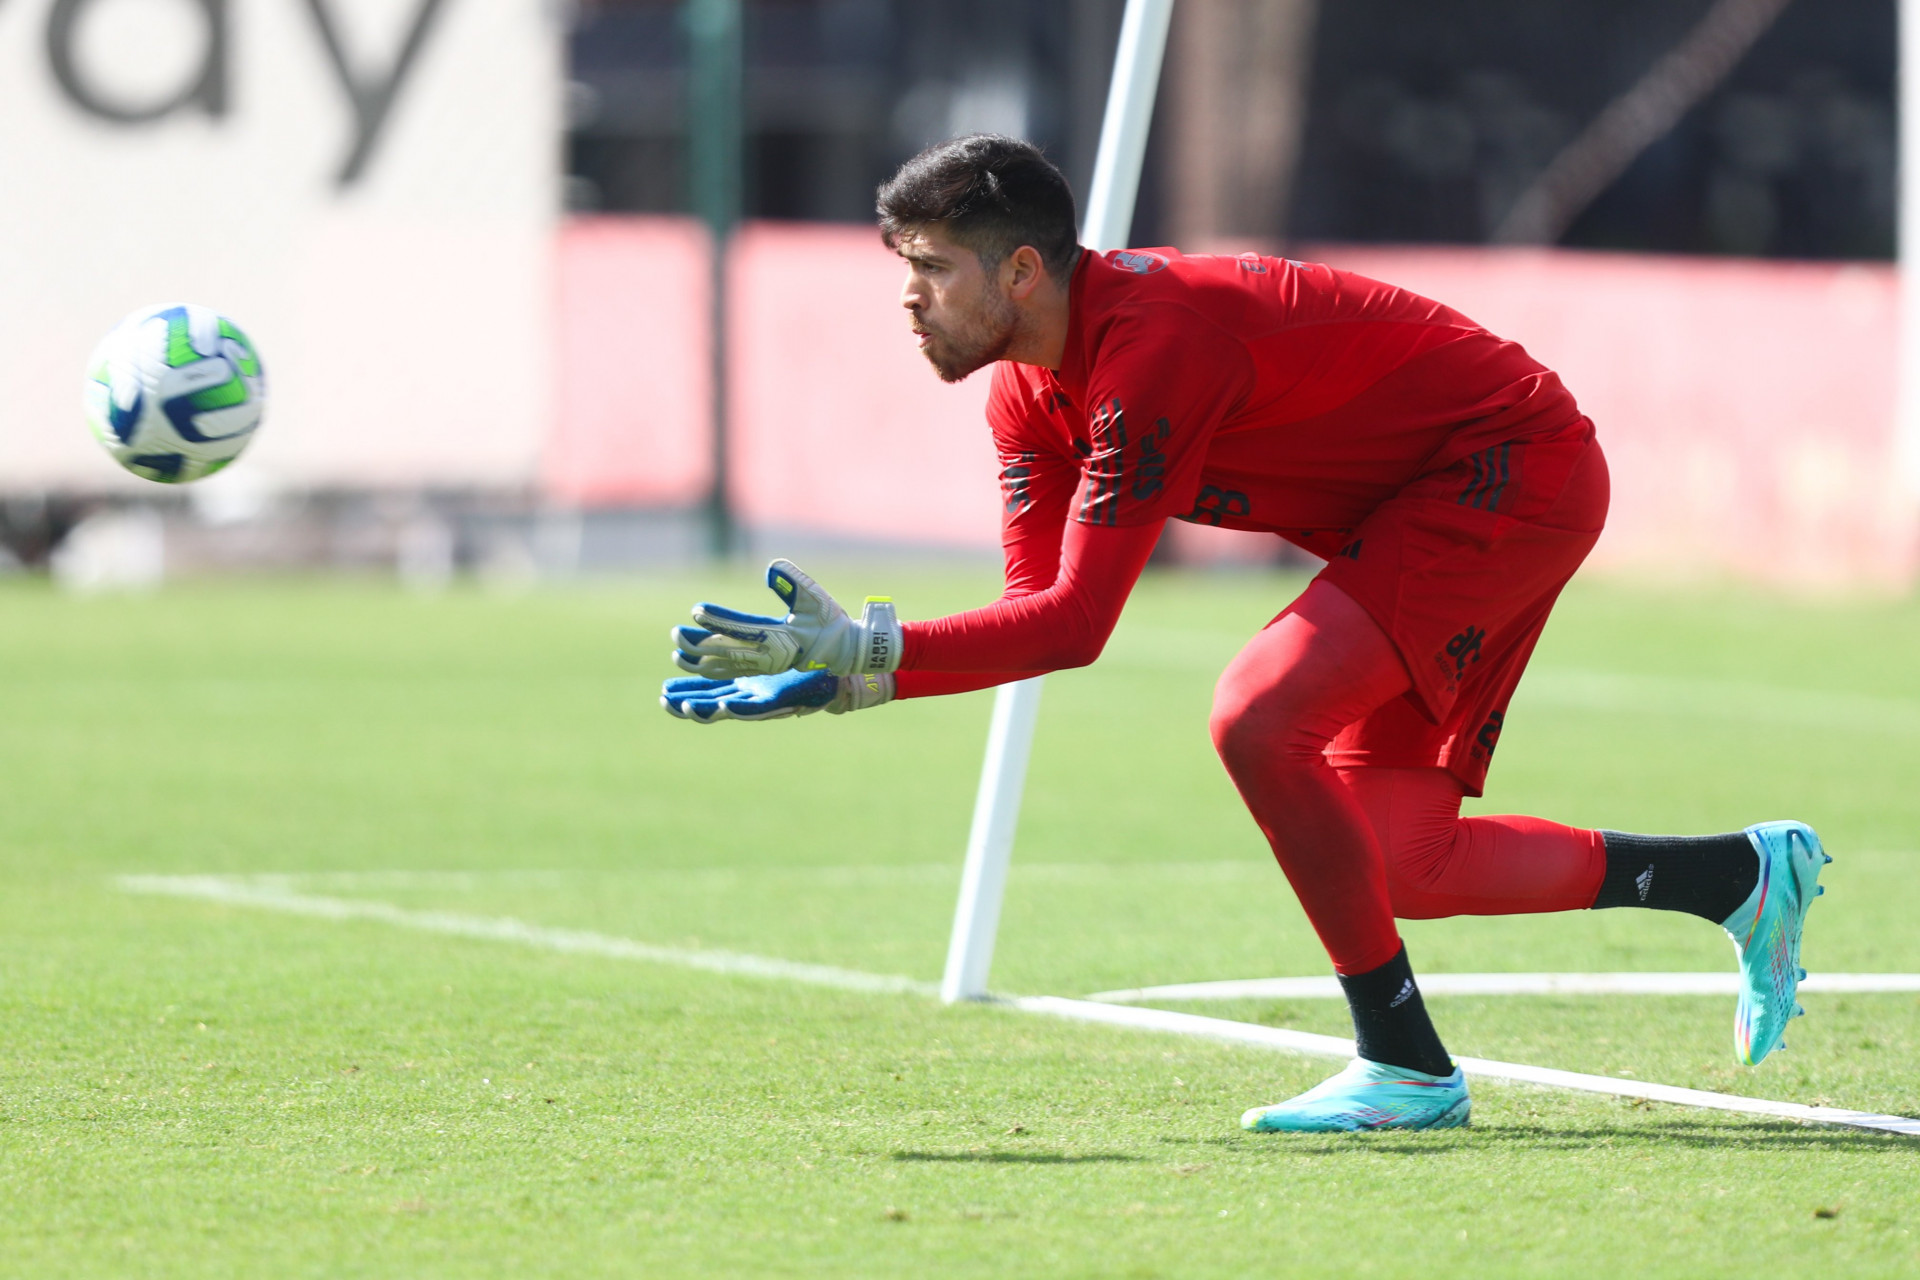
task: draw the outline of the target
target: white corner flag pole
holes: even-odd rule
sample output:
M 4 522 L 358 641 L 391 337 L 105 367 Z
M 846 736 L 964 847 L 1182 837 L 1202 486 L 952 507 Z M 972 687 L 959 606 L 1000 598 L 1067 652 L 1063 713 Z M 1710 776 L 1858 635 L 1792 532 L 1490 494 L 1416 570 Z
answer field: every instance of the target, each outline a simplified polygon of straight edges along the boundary
M 947 1002 L 984 998 L 1044 678 L 1036 677 L 999 686 L 994 708 L 941 991 Z M 1085 248 L 1098 251 L 1125 247 L 1130 229 L 1174 0 L 1127 0 L 1081 236 Z

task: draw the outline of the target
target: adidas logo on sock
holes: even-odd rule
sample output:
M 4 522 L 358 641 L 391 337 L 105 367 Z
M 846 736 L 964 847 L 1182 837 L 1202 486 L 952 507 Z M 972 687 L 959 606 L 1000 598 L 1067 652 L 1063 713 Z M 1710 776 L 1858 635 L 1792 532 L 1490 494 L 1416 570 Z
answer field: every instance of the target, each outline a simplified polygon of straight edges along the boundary
M 1390 1003 L 1389 1008 L 1397 1008 L 1416 994 L 1416 987 L 1413 979 L 1407 979 L 1398 993 Z
M 1635 878 L 1634 882 L 1638 891 L 1639 900 L 1643 903 L 1647 901 L 1653 879 L 1654 869 L 1651 864 Z

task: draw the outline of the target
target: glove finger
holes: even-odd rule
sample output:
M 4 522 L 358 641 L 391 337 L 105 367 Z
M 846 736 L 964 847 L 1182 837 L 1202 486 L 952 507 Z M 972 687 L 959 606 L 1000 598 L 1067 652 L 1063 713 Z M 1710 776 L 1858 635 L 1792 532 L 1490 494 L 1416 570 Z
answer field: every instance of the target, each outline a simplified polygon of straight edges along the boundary
M 783 619 L 742 612 L 705 602 L 693 606 L 692 617 L 699 626 L 741 640 L 758 642 L 765 639 L 769 631 L 784 625 Z
M 692 675 L 722 683 L 728 683 L 744 677 L 767 674 L 767 663 L 762 655 L 690 654 L 675 650 L 671 656 L 676 666 Z
M 661 704 L 669 713 L 681 718 L 693 718 L 688 708 L 695 702 L 716 703 L 718 691 L 731 691 L 736 687 L 729 681 L 682 677 L 669 679 L 663 682 L 660 698 Z
M 755 651 L 760 647 L 754 644 L 698 627 L 680 626 L 670 629 L 670 637 L 676 649 L 692 656 L 704 654 L 725 654 Z
M 675 645 L 673 660 L 681 669 L 703 677 L 722 679 L 767 673 L 785 666 L 765 646 L 748 643 L 701 629 L 683 626 L 674 628 L 670 633 Z
M 665 680 L 662 686 L 662 696 L 683 698 L 710 693 L 717 693 L 734 688 L 734 681 L 727 679 L 684 677 L 676 677 Z
M 711 713 L 719 704 L 712 702 L 697 702 L 692 699 L 674 698 L 664 694 L 660 698 L 660 705 L 671 715 L 677 718 L 698 723 L 711 723 Z
M 808 617 L 823 617 L 833 608 L 833 599 L 816 581 L 790 561 L 783 558 L 770 563 L 767 574 L 768 585 L 782 600 L 793 614 Z
M 719 704 L 718 717 L 746 721 L 760 721 L 791 717 L 797 713 L 795 707 L 743 698 L 726 701 Z

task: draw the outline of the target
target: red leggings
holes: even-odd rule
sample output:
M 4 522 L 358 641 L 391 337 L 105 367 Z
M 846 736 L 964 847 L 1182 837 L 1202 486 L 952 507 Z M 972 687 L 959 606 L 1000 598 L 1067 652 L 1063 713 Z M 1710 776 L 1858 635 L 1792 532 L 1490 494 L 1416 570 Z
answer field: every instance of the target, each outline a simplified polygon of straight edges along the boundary
M 1361 607 L 1337 588 L 1318 580 L 1296 602 L 1257 635 L 1225 670 L 1218 683 L 1210 727 L 1216 748 L 1340 974 L 1365 973 L 1391 960 L 1401 946 L 1393 918 L 1431 918 L 1466 914 L 1497 915 L 1582 909 L 1591 905 L 1604 877 L 1604 845 L 1600 834 L 1529 817 L 1459 817 L 1462 784 L 1440 767 L 1334 769 L 1323 754 L 1338 732 L 1410 689 L 1410 677 L 1389 638 Z

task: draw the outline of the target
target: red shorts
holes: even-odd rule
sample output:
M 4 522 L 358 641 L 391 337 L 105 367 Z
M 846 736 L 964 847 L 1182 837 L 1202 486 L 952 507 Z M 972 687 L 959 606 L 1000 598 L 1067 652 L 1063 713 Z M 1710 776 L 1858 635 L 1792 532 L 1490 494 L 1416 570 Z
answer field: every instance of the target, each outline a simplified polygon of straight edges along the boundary
M 1327 750 L 1334 767 L 1445 767 L 1473 794 L 1479 796 L 1515 688 L 1560 591 L 1594 545 L 1604 523 L 1609 497 L 1608 469 L 1590 423 L 1584 418 L 1563 434 L 1493 446 L 1442 470 L 1422 476 L 1374 511 L 1333 555 L 1320 575 L 1361 604 L 1391 638 L 1412 676 L 1412 690 L 1341 732 Z

